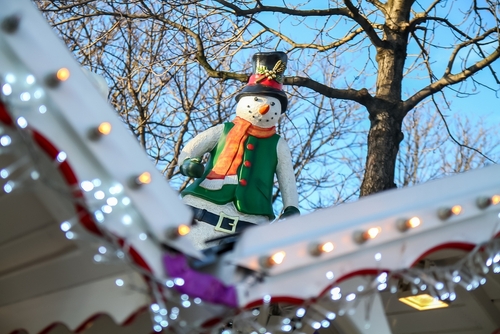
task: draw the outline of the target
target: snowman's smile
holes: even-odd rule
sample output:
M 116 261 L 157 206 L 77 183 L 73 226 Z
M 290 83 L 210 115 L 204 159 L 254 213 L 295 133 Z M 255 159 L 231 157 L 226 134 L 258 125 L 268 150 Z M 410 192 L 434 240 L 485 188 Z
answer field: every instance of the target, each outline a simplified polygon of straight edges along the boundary
M 277 112 L 273 113 L 273 115 L 267 115 L 271 107 L 267 104 L 265 104 L 256 110 L 252 110 L 252 108 L 251 107 L 248 111 L 250 115 L 251 113 L 252 118 L 256 120 L 258 122 L 268 122 L 273 121 L 278 114 Z

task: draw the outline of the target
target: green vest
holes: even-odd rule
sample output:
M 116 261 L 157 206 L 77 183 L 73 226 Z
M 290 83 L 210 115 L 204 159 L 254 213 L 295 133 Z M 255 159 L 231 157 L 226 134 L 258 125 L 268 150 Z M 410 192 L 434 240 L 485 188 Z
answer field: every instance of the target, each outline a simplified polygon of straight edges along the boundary
M 237 210 L 246 214 L 267 216 L 271 220 L 275 218 L 272 206 L 272 195 L 274 180 L 274 176 L 276 169 L 278 160 L 277 155 L 277 146 L 280 136 L 276 134 L 268 138 L 259 138 L 249 135 L 244 144 L 244 150 L 242 163 L 237 172 L 238 184 L 224 185 L 220 190 L 210 190 L 199 186 L 210 172 L 222 151 L 225 144 L 227 135 L 229 131 L 234 125 L 233 123 L 225 123 L 223 133 L 217 144 L 210 153 L 210 158 L 206 165 L 206 168 L 203 176 L 197 179 L 189 186 L 181 192 L 181 196 L 192 195 L 201 198 L 216 204 L 222 205 L 229 202 L 233 202 Z

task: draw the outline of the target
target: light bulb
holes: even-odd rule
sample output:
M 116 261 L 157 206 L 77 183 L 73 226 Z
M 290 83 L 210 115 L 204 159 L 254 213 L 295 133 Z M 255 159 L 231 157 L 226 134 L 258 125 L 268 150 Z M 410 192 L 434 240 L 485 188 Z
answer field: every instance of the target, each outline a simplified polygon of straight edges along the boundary
M 340 300 L 342 296 L 342 295 L 341 291 L 339 287 L 335 287 L 330 290 L 332 300 Z
M 382 228 L 378 227 L 372 227 L 365 231 L 358 231 L 354 232 L 353 237 L 354 241 L 358 243 L 358 244 L 362 244 L 368 240 L 376 238 L 380 233 Z
M 459 215 L 462 211 L 462 207 L 459 205 L 455 205 L 450 208 L 442 208 L 438 210 L 438 216 L 441 220 L 445 220 L 449 218 L 454 215 Z
M 459 215 L 461 213 L 462 209 L 463 208 L 459 205 L 457 205 L 453 206 L 450 210 L 454 215 Z
M 59 81 L 65 81 L 69 79 L 70 75 L 70 71 L 66 68 L 61 68 L 56 72 L 56 76 Z
M 321 251 L 325 253 L 329 253 L 329 252 L 333 251 L 334 247 L 334 246 L 332 242 L 326 242 L 320 246 Z
M 283 251 L 281 251 L 274 254 L 270 257 L 270 260 L 275 264 L 281 264 L 283 261 L 286 255 L 287 254 Z
M 64 151 L 60 151 L 56 157 L 56 160 L 61 163 L 65 161 L 67 159 L 67 155 Z
M 12 84 L 16 82 L 16 77 L 15 75 L 11 73 L 7 73 L 5 76 L 5 81 L 8 83 Z
M 98 210 L 94 212 L 94 215 L 96 219 L 99 223 L 103 223 L 105 219 L 104 216 L 103 212 L 99 210 Z
M 324 253 L 329 253 L 334 250 L 334 244 L 331 242 L 325 242 L 323 243 L 313 243 L 309 245 L 309 253 L 314 256 L 318 256 Z
M 500 195 L 495 195 L 491 197 L 491 203 L 494 205 L 498 205 L 496 204 L 500 203 Z
M 122 218 L 122 223 L 125 225 L 130 225 L 132 223 L 132 219 L 130 215 L 124 215 Z
M 19 126 L 19 127 L 24 128 L 26 128 L 28 124 L 27 120 L 23 117 L 22 116 L 18 118 L 17 121 L 16 121 Z
M 35 77 L 32 75 L 28 75 L 26 78 L 26 83 L 30 85 L 34 83 L 35 83 Z
M 8 181 L 4 186 L 3 188 L 5 193 L 11 193 L 13 190 L 15 186 L 15 183 L 12 181 Z
M 259 259 L 259 261 L 260 265 L 264 268 L 270 268 L 283 262 L 286 255 L 285 251 L 280 251 L 275 253 L 270 256 L 264 256 Z
M 367 230 L 366 233 L 369 239 L 373 239 L 378 236 L 378 235 L 381 231 L 382 230 L 378 227 L 374 227 Z
M 498 205 L 496 204 L 500 203 L 500 195 L 495 194 L 494 196 L 488 197 L 484 196 L 477 198 L 476 203 L 476 204 L 480 209 L 484 209 L 491 205 Z
M 178 231 L 179 235 L 183 236 L 188 234 L 190 231 L 190 227 L 186 225 L 182 224 L 178 226 Z
M 93 140 L 97 140 L 104 136 L 108 135 L 111 133 L 112 127 L 110 123 L 108 122 L 102 122 L 96 127 L 91 129 L 88 133 L 88 135 L 89 139 Z
M 31 94 L 28 92 L 25 92 L 21 93 L 19 98 L 20 98 L 21 101 L 26 102 L 30 100 L 31 98 Z
M 396 224 L 398 229 L 403 232 L 408 230 L 409 229 L 415 228 L 421 225 L 421 220 L 417 217 L 413 217 L 409 219 L 402 219 L 398 220 Z
M 49 74 L 46 78 L 46 85 L 52 88 L 56 88 L 59 84 L 68 80 L 70 76 L 70 72 L 69 69 L 63 67 L 58 70 L 54 73 Z
M 5 147 L 10 145 L 12 142 L 12 141 L 11 137 L 7 135 L 4 135 L 0 137 L 0 145 Z
M 94 193 L 94 197 L 98 200 L 101 200 L 105 198 L 105 193 L 101 190 L 99 190 Z
M 144 172 L 137 176 L 133 177 L 130 183 L 131 187 L 136 188 L 141 186 L 147 184 L 151 183 L 151 174 L 148 172 Z
M 137 178 L 140 183 L 145 184 L 149 184 L 151 181 L 151 176 L 149 172 L 144 172 Z
M 123 186 L 120 184 L 118 183 L 114 185 L 109 189 L 110 194 L 115 195 L 121 193 L 123 189 Z
M 82 181 L 80 185 L 81 188 L 86 192 L 92 191 L 94 188 L 94 186 L 92 182 L 88 181 Z
M 101 211 L 104 213 L 108 214 L 112 213 L 113 209 L 111 206 L 107 205 L 103 205 L 101 208 Z
M 182 224 L 176 227 L 171 227 L 168 229 L 167 230 L 166 234 L 167 238 L 174 240 L 181 236 L 185 236 L 186 235 L 190 232 L 190 228 L 188 225 Z
M 304 308 L 299 308 L 296 312 L 296 316 L 300 318 L 301 318 L 305 315 L 306 311 Z
M 65 221 L 61 223 L 60 228 L 63 232 L 68 232 L 71 228 L 71 223 L 67 222 L 69 221 Z
M 11 95 L 13 90 L 12 91 L 12 86 L 9 84 L 7 83 L 2 86 L 2 93 L 6 96 L 7 96 Z
M 110 123 L 108 122 L 102 122 L 98 127 L 98 132 L 104 135 L 108 135 L 111 131 L 112 127 Z
M 106 203 L 110 206 L 116 206 L 118 203 L 118 199 L 114 197 L 109 197 L 106 201 Z

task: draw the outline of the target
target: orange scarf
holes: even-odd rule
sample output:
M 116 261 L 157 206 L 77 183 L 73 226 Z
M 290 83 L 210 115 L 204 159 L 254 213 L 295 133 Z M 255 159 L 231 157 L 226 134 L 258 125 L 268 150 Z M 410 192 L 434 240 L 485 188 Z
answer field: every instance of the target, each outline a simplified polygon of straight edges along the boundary
M 276 133 L 275 127 L 269 128 L 263 128 L 253 125 L 249 122 L 237 116 L 233 121 L 234 125 L 228 133 L 226 137 L 226 141 L 224 147 L 215 164 L 211 172 L 207 175 L 207 179 L 223 179 L 228 175 L 236 175 L 237 170 L 242 162 L 244 150 L 244 144 L 249 135 L 259 138 L 266 138 L 270 137 Z

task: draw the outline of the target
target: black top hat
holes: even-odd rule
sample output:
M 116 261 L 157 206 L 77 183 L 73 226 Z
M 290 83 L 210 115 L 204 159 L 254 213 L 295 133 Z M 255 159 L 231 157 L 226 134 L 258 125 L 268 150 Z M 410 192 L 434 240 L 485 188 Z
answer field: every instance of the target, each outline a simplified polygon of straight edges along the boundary
M 236 101 L 238 101 L 241 97 L 255 94 L 272 96 L 280 100 L 283 114 L 287 108 L 288 100 L 286 94 L 282 89 L 284 77 L 283 75 L 286 69 L 287 61 L 287 55 L 283 52 L 261 52 L 253 55 L 252 59 L 253 65 L 253 73 L 250 78 L 248 84 L 243 88 L 241 92 L 236 95 Z

